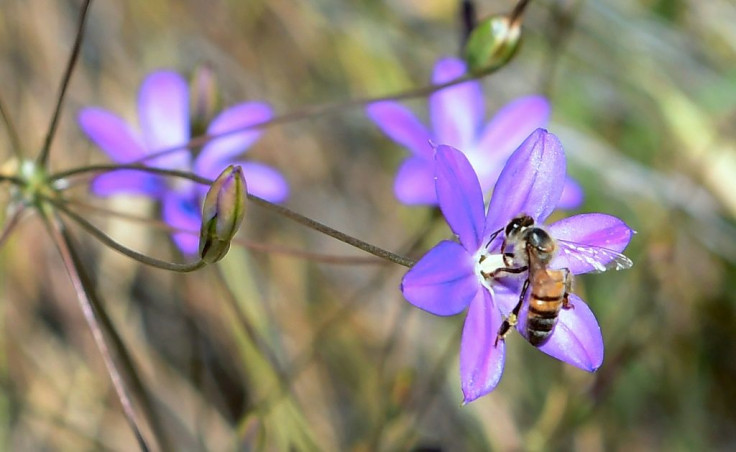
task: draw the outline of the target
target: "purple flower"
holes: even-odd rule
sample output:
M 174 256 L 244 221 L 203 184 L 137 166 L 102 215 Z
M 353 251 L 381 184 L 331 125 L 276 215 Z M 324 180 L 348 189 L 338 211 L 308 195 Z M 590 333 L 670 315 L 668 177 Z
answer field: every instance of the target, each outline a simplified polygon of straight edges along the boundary
M 139 133 L 118 116 L 104 109 L 94 107 L 82 109 L 78 117 L 79 125 L 89 138 L 117 163 L 135 162 L 157 152 L 185 144 L 191 139 L 189 104 L 189 88 L 183 77 L 173 71 L 158 71 L 150 74 L 141 85 L 138 99 Z M 259 163 L 238 161 L 237 156 L 247 150 L 261 135 L 261 131 L 255 129 L 229 134 L 206 143 L 195 159 L 187 149 L 145 160 L 147 166 L 188 171 L 213 180 L 230 164 L 241 165 L 250 193 L 273 202 L 283 201 L 288 195 L 288 186 L 282 175 L 271 167 Z M 173 227 L 185 231 L 198 231 L 201 223 L 200 202 L 208 188 L 185 181 L 162 177 L 139 171 L 122 170 L 100 175 L 92 183 L 92 191 L 101 197 L 124 193 L 150 196 L 161 200 L 163 220 Z M 270 119 L 273 114 L 269 105 L 259 102 L 246 102 L 227 108 L 214 118 L 207 129 L 208 134 L 213 135 L 233 130 Z M 199 247 L 197 234 L 173 233 L 173 239 L 184 254 L 196 254 Z
M 555 136 L 541 128 L 532 133 L 510 157 L 501 173 L 486 213 L 480 184 L 473 168 L 464 154 L 453 147 L 443 145 L 436 147 L 436 190 L 440 208 L 459 241 L 442 241 L 427 253 L 403 278 L 402 291 L 405 298 L 414 305 L 433 314 L 443 316 L 454 315 L 468 309 L 463 331 L 460 352 L 460 372 L 464 402 L 469 402 L 493 390 L 501 378 L 505 356 L 505 342 L 495 343 L 500 324 L 518 302 L 521 284 L 527 273 L 487 279 L 480 273 L 490 274 L 496 268 L 505 267 L 500 252 L 503 233 L 491 241 L 491 236 L 519 214 L 527 214 L 541 225 L 557 205 L 565 180 L 565 156 L 562 146 Z M 549 266 L 553 269 L 568 268 L 574 274 L 601 270 L 627 246 L 633 231 L 622 221 L 606 214 L 591 213 L 573 216 L 549 225 L 546 229 L 560 244 L 564 241 L 574 242 L 555 257 Z M 547 342 L 538 348 L 547 354 L 587 371 L 594 372 L 603 362 L 603 344 L 599 325 L 587 305 L 576 294 L 570 294 L 569 300 L 574 308 L 561 310 L 555 329 Z M 516 328 L 524 335 L 525 309 Z
M 431 95 L 429 109 L 432 131 L 428 130 L 425 126 L 411 111 L 394 101 L 384 101 L 371 104 L 367 107 L 367 114 L 386 135 L 409 150 L 412 154 L 401 166 L 396 177 L 394 191 L 400 202 L 411 205 L 423 204 L 434 205 L 437 201 L 434 184 L 434 153 L 432 143 L 446 144 L 462 150 L 472 165 L 478 177 L 483 193 L 488 193 L 495 183 L 507 159 L 525 138 L 536 129 L 546 125 L 550 112 L 549 102 L 543 96 L 527 96 L 512 101 L 499 110 L 489 122 L 484 125 L 485 109 L 481 84 L 475 80 L 439 90 Z M 435 65 L 432 84 L 442 84 L 464 75 L 466 71 L 465 63 L 455 58 L 444 58 Z M 582 201 L 582 190 L 576 182 L 568 178 L 565 182 L 563 193 L 556 207 L 565 208 L 576 208 Z

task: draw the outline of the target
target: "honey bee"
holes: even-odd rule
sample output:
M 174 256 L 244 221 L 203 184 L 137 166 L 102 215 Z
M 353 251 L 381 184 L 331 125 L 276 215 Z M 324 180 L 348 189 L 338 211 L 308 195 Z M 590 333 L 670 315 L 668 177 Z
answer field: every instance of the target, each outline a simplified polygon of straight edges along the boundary
M 572 274 L 568 268 L 550 269 L 549 264 L 558 252 L 563 252 L 569 257 L 575 258 L 592 267 L 594 271 L 600 272 L 612 269 L 620 270 L 632 267 L 632 261 L 622 254 L 609 249 L 554 239 L 528 215 L 520 215 L 511 220 L 504 229 L 499 230 L 491 237 L 491 241 L 503 230 L 504 236 L 501 252 L 505 266 L 495 270 L 487 276 L 497 278 L 503 273 L 519 274 L 527 271 L 527 277 L 523 284 L 518 303 L 502 324 L 497 334 L 495 345 L 506 336 L 511 328 L 515 326 L 528 290 L 531 288 L 528 305 L 528 311 L 525 328 L 529 342 L 538 347 L 546 343 L 553 332 L 561 309 L 574 309 L 568 298 L 572 287 Z

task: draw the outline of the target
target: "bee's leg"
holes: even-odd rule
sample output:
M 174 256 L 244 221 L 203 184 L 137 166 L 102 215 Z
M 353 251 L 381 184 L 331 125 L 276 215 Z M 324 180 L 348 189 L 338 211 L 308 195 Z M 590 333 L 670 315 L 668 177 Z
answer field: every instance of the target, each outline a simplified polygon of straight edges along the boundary
M 572 285 L 573 277 L 568 268 L 564 268 L 564 278 L 565 292 L 563 298 L 563 303 L 562 305 L 563 309 L 574 309 L 574 305 L 569 302 L 569 295 L 572 289 Z
M 503 340 L 508 333 L 510 329 L 516 325 L 518 321 L 518 316 L 530 283 L 529 279 L 527 278 L 524 283 L 519 300 L 517 304 L 513 309 L 511 313 L 502 323 L 498 331 L 496 339 L 494 343 L 495 348 L 498 344 L 499 340 Z

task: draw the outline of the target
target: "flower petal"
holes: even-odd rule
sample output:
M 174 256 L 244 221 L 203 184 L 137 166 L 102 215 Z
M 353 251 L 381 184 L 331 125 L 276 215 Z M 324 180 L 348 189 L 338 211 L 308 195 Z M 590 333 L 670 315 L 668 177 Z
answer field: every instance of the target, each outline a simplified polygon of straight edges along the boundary
M 483 95 L 480 83 L 476 81 L 470 81 L 440 90 L 430 96 L 430 113 L 435 142 L 451 145 L 461 149 L 465 149 L 473 145 L 482 120 L 484 116 L 484 104 Z M 446 58 L 438 61 L 435 65 L 432 82 L 437 85 L 456 79 L 464 75 L 466 71 L 465 63 L 458 59 L 452 58 Z
M 548 341 L 538 348 L 546 354 L 586 371 L 593 372 L 602 365 L 604 354 L 604 344 L 599 324 L 589 307 L 577 295 L 571 294 L 569 300 L 574 308 L 561 310 L 558 318 L 558 322 Z M 523 311 L 519 324 L 520 332 L 524 329 L 526 315 Z
M 415 306 L 436 315 L 445 316 L 454 315 L 464 310 L 473 298 L 480 287 L 478 279 L 474 272 L 474 265 L 472 258 L 462 246 L 455 242 L 447 241 L 442 241 L 421 258 L 407 273 L 402 280 L 401 289 L 405 298 Z
M 183 254 L 191 256 L 198 253 L 199 241 L 199 231 L 201 224 L 201 208 L 199 202 L 195 197 L 185 196 L 177 192 L 169 192 L 163 200 L 162 211 L 163 220 L 172 227 L 186 232 L 176 232 L 172 233 L 172 238 L 177 246 Z
M 218 176 L 221 170 L 225 168 L 231 159 L 247 150 L 262 134 L 262 130 L 256 129 L 250 129 L 225 135 L 214 139 L 204 146 L 195 163 L 195 171 L 201 176 L 213 179 Z M 269 120 L 273 117 L 273 110 L 268 104 L 260 102 L 245 102 L 223 110 L 210 124 L 207 131 L 208 135 L 218 135 Z
M 131 170 L 118 170 L 99 175 L 91 181 L 91 188 L 92 192 L 99 196 L 108 196 L 120 194 L 143 195 L 155 197 L 159 196 L 165 188 L 165 180 L 160 177 L 144 172 Z
M 560 242 L 561 252 L 551 261 L 550 266 L 554 268 L 568 268 L 574 274 L 597 271 L 619 258 L 619 254 L 626 248 L 634 232 L 628 225 L 616 217 L 600 213 L 589 213 L 569 217 L 549 225 L 547 229 L 553 238 L 573 243 L 569 245 Z
M 103 150 L 114 162 L 123 163 L 134 161 L 147 155 L 139 137 L 134 133 L 126 122 L 116 115 L 106 110 L 99 108 L 91 107 L 82 109 L 78 116 L 78 122 L 80 127 L 90 140 Z
M 468 403 L 492 391 L 500 381 L 504 367 L 505 357 L 505 341 L 500 341 L 495 345 L 496 336 L 502 322 L 502 317 L 494 305 L 491 295 L 487 290 L 483 289 L 478 292 L 471 302 L 463 329 L 460 350 L 460 373 L 461 385 L 464 398 L 463 402 Z
M 177 146 L 186 145 L 190 136 L 189 113 L 189 95 L 187 83 L 180 75 L 172 71 L 157 71 L 149 75 L 144 81 L 140 89 L 138 103 L 138 111 L 140 124 L 144 139 L 149 153 L 153 153 Z M 187 168 L 189 161 L 189 153 L 185 149 L 180 152 L 171 153 L 149 161 L 157 166 L 169 168 Z
M 280 203 L 287 199 L 289 192 L 289 186 L 282 174 L 272 167 L 260 163 L 252 162 L 238 162 L 237 164 L 241 166 L 246 181 L 248 193 L 259 197 L 274 203 Z
M 576 209 L 582 204 L 584 197 L 584 193 L 582 188 L 576 180 L 567 177 L 563 189 L 563 191 L 557 206 L 558 209 Z
M 484 206 L 483 197 L 475 172 L 464 154 L 460 151 L 450 146 L 441 145 L 436 148 L 435 166 L 437 196 L 441 210 L 451 228 L 465 248 L 472 253 L 480 248 L 483 231 Z
M 474 147 L 474 152 L 482 155 L 473 162 L 478 174 L 487 176 L 479 179 L 484 192 L 491 189 L 496 181 L 498 173 L 490 170 L 501 167 L 509 157 L 529 135 L 538 128 L 545 127 L 548 121 L 550 113 L 550 105 L 546 98 L 542 96 L 535 95 L 522 97 L 508 103 L 500 109 L 485 127 L 478 141 Z
M 383 101 L 370 104 L 366 108 L 366 113 L 375 124 L 390 138 L 408 149 L 417 156 L 421 156 L 430 159 L 432 155 L 432 148 L 430 144 L 431 137 L 425 125 L 420 122 L 417 118 L 410 110 L 396 102 L 392 101 Z
M 564 184 L 566 164 L 564 151 L 557 137 L 543 129 L 536 129 L 510 157 L 500 175 L 492 196 L 486 218 L 485 234 L 489 234 L 503 227 L 514 217 L 523 213 L 531 216 L 540 224 L 554 210 L 560 198 Z
M 401 203 L 409 205 L 437 205 L 437 197 L 434 179 L 435 169 L 435 165 L 434 161 L 419 157 L 411 157 L 403 162 L 399 169 L 395 180 L 394 187 L 395 196 Z

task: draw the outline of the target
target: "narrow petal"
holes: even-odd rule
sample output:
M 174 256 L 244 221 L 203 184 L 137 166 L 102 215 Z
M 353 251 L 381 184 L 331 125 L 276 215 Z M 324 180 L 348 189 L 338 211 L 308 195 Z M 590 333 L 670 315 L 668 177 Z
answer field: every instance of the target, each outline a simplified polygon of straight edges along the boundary
M 501 167 L 511 155 L 532 132 L 539 128 L 545 127 L 548 121 L 550 113 L 550 105 L 545 97 L 535 95 L 522 97 L 510 102 L 500 109 L 486 126 L 474 148 L 474 152 L 479 154 L 483 157 L 477 159 L 478 165 L 473 162 L 478 174 L 489 175 L 485 178 L 481 178 L 481 185 L 485 191 L 492 188 L 499 174 L 485 169 L 485 167 L 494 168 Z
M 483 197 L 475 172 L 464 154 L 458 150 L 449 146 L 441 145 L 436 148 L 436 166 L 435 171 L 437 196 L 441 210 L 451 228 L 465 248 L 471 252 L 480 249 L 483 231 L 484 206 Z
M 199 231 L 201 224 L 201 209 L 198 200 L 193 197 L 187 196 L 183 196 L 179 193 L 175 192 L 169 192 L 163 201 L 162 212 L 163 220 L 172 227 L 185 232 L 176 232 L 172 233 L 172 238 L 179 249 L 186 255 L 191 256 L 197 254 L 199 243 Z
M 584 193 L 582 188 L 577 181 L 568 177 L 567 176 L 561 197 L 556 208 L 563 209 L 576 209 L 582 204 L 584 197 Z
M 494 189 L 487 214 L 485 232 L 489 234 L 503 227 L 515 216 L 524 213 L 533 217 L 536 221 L 541 222 L 554 210 L 560 198 L 564 184 L 566 165 L 564 150 L 557 137 L 543 129 L 536 129 L 510 157 L 501 173 Z
M 401 203 L 408 205 L 437 205 L 437 197 L 434 179 L 434 169 L 435 165 L 434 160 L 427 159 L 420 157 L 411 157 L 405 161 L 399 169 L 395 180 L 394 191 L 397 198 Z
M 390 138 L 408 149 L 417 156 L 421 156 L 430 159 L 432 156 L 432 148 L 430 144 L 431 137 L 425 125 L 420 122 L 417 118 L 410 110 L 396 102 L 392 101 L 383 101 L 370 104 L 366 108 L 366 113 L 375 124 Z
M 560 242 L 560 251 L 550 264 L 554 268 L 568 268 L 575 274 L 597 271 L 624 258 L 619 255 L 626 247 L 630 241 L 634 231 L 621 220 L 613 216 L 599 213 L 590 213 L 572 216 L 551 224 L 547 228 L 552 237 L 560 241 L 570 242 L 570 245 Z
M 130 162 L 144 157 L 146 153 L 140 139 L 131 129 L 128 124 L 115 114 L 103 109 L 91 107 L 81 110 L 78 116 L 78 122 L 80 127 L 90 140 L 103 150 L 113 161 L 120 163 Z
M 474 272 L 474 265 L 472 258 L 462 246 L 455 242 L 447 241 L 442 241 L 432 249 L 407 272 L 402 281 L 401 289 L 405 298 L 415 306 L 436 315 L 445 316 L 458 314 L 465 309 L 476 294 L 480 286 L 478 279 Z
M 247 185 L 248 193 L 259 197 L 274 203 L 279 203 L 285 201 L 289 194 L 289 186 L 282 174 L 274 168 L 267 165 L 253 162 L 238 162 L 237 164 L 241 166 Z
M 146 173 L 140 171 L 124 170 L 120 170 L 99 175 L 92 180 L 91 187 L 92 192 L 99 196 L 108 196 L 122 194 L 139 195 L 143 195 L 155 197 L 159 196 L 165 188 L 165 182 L 162 178 Z
M 230 133 L 220 138 L 216 138 L 205 145 L 195 163 L 195 171 L 204 177 L 215 178 L 219 173 L 233 158 L 247 150 L 262 134 L 262 130 L 256 129 L 251 129 L 235 133 Z M 215 136 L 269 120 L 273 117 L 273 110 L 268 104 L 259 102 L 245 102 L 226 109 L 219 114 L 211 123 L 207 131 L 209 135 Z
M 144 81 L 140 90 L 138 104 L 140 126 L 149 153 L 160 151 L 187 143 L 190 137 L 189 112 L 189 96 L 187 82 L 178 74 L 171 71 L 158 71 L 149 75 Z M 184 164 L 188 162 L 188 152 L 182 151 L 154 159 L 157 166 L 172 168 L 182 168 Z
M 471 302 L 463 329 L 460 350 L 460 373 L 461 385 L 464 398 L 464 403 L 468 403 L 492 391 L 500 381 L 504 367 L 505 357 L 505 341 L 500 341 L 495 345 L 496 336 L 502 322 L 502 317 L 494 305 L 491 295 L 487 290 L 483 289 L 478 292 Z
M 588 372 L 594 372 L 602 365 L 604 354 L 604 344 L 599 324 L 589 307 L 577 296 L 571 293 L 570 301 L 574 308 L 561 310 L 558 318 L 558 322 L 548 342 L 538 348 L 542 351 L 551 356 Z
M 484 116 L 484 104 L 483 95 L 480 83 L 476 81 L 470 81 L 437 91 L 430 96 L 430 114 L 436 142 L 450 145 L 463 149 L 470 147 L 474 142 Z M 464 75 L 466 71 L 466 65 L 461 60 L 453 58 L 446 58 L 438 61 L 435 66 L 433 76 L 433 84 L 438 85 L 458 78 Z

